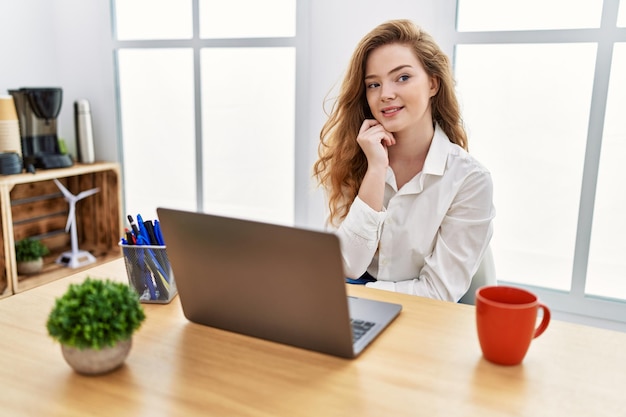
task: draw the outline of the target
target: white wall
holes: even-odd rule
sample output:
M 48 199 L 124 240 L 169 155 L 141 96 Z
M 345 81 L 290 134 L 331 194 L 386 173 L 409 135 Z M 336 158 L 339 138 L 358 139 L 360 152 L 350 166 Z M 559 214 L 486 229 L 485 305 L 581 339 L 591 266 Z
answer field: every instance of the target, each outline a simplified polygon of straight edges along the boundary
M 70 152 L 75 154 L 75 138 L 73 116 L 73 102 L 79 98 L 87 98 L 91 103 L 94 128 L 96 158 L 100 160 L 119 161 L 116 117 L 114 67 L 111 39 L 110 1 L 101 0 L 0 0 L 0 94 L 7 94 L 8 89 L 27 87 L 58 86 L 63 88 L 64 98 L 59 120 L 59 135 L 66 140 Z M 303 58 L 299 61 L 307 66 L 308 82 L 301 85 L 304 96 L 299 98 L 299 118 L 304 121 L 297 135 L 297 141 L 306 141 L 298 147 L 297 181 L 303 201 L 297 202 L 298 212 L 296 222 L 300 225 L 318 228 L 324 226 L 324 197 L 310 178 L 311 168 L 317 157 L 318 134 L 325 119 L 322 106 L 326 97 L 333 97 L 354 48 L 361 37 L 376 25 L 391 18 L 407 18 L 415 21 L 435 36 L 447 52 L 451 54 L 451 42 L 443 37 L 445 27 L 454 24 L 454 0 L 396 0 L 382 2 L 378 0 L 310 0 L 301 2 L 305 10 L 305 25 Z
M 109 1 L 57 0 L 0 0 L 0 94 L 8 94 L 7 90 L 23 87 L 61 87 L 63 91 L 63 102 L 59 118 L 59 136 L 65 139 L 69 152 L 75 155 L 75 141 L 73 103 L 77 98 L 88 98 L 92 108 L 96 158 L 100 160 L 118 161 L 118 156 L 113 61 L 111 48 L 110 11 Z

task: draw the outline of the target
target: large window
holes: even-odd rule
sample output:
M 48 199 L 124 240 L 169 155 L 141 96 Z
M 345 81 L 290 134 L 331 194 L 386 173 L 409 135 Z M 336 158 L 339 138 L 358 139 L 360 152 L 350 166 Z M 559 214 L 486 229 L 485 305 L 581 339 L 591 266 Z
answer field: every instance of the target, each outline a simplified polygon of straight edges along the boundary
M 495 0 L 458 0 L 455 42 L 455 70 L 463 113 L 470 137 L 470 149 L 492 172 L 495 186 L 496 230 L 492 244 L 499 280 L 531 287 L 560 311 L 626 322 L 626 249 L 626 220 L 622 213 L 626 208 L 626 169 L 620 158 L 626 151 L 626 123 L 623 117 L 626 107 L 626 55 L 625 5 L 613 0 L 583 0 L 573 3 L 567 0 L 531 0 L 502 2 Z
M 456 59 L 457 81 L 462 94 L 464 116 L 470 133 L 470 150 L 493 172 L 497 217 L 493 245 L 498 261 L 501 279 L 566 290 L 570 287 L 582 176 L 596 51 L 596 45 L 589 43 L 577 44 L 486 44 L 457 46 Z
M 296 0 L 234 0 L 227 2 L 204 0 L 116 0 L 114 4 L 117 66 L 126 210 L 131 214 L 141 213 L 146 218 L 155 218 L 158 205 L 289 224 L 294 222 L 294 154 L 296 62 L 295 46 Z

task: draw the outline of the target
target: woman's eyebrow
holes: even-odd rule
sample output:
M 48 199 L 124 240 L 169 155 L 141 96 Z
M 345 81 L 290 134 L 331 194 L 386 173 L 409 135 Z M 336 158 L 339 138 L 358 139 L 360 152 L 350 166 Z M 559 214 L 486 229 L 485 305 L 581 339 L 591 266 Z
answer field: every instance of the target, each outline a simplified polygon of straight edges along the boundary
M 411 65 L 405 64 L 402 65 L 400 65 L 389 71 L 387 75 L 390 75 L 403 69 L 409 67 L 410 69 Z M 372 74 L 368 74 L 370 75 L 366 75 L 364 79 L 365 80 L 376 78 L 376 75 Z

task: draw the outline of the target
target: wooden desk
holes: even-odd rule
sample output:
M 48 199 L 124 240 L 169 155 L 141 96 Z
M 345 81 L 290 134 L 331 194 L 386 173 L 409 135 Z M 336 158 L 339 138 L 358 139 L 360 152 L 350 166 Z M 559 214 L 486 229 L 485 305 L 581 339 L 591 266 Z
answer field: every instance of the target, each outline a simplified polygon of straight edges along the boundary
M 126 275 L 122 260 L 116 260 L 0 301 L 0 414 L 10 416 L 321 416 L 594 416 L 626 416 L 626 334 L 555 321 L 542 336 L 535 340 L 523 364 L 515 367 L 500 367 L 482 359 L 475 332 L 473 307 L 350 286 L 350 293 L 404 304 L 404 311 L 386 332 L 356 360 L 346 360 L 230 333 L 190 323 L 182 316 L 178 296 L 168 305 L 144 305 L 148 319 L 135 335 L 130 355 L 122 368 L 106 376 L 86 377 L 74 373 L 64 361 L 58 344 L 47 336 L 45 323 L 55 297 L 60 296 L 71 282 L 82 281 L 86 275 L 125 281 Z

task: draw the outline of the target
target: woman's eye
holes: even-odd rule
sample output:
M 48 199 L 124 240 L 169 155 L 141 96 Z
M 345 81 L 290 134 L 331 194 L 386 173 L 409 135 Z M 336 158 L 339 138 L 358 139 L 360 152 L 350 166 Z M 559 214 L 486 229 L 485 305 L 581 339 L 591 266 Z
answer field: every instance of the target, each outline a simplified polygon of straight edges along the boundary
M 368 83 L 365 87 L 369 89 L 379 87 L 379 83 Z
M 403 82 L 408 81 L 410 77 L 408 76 L 410 75 L 403 75 L 399 77 L 398 81 Z

